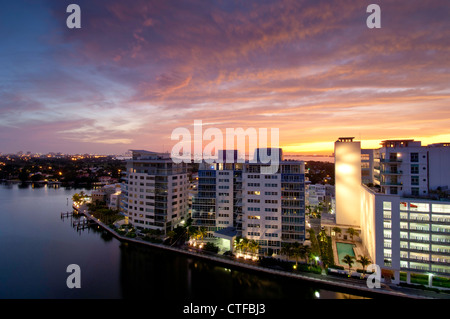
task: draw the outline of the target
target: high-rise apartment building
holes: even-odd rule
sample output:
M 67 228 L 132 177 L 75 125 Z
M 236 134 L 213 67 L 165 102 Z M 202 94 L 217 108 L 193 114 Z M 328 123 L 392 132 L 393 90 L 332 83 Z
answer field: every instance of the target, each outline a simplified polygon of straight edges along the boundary
M 385 269 L 390 269 L 395 273 L 394 278 L 398 281 L 400 272 L 405 272 L 408 279 L 411 273 L 421 273 L 450 276 L 450 202 L 445 194 L 448 189 L 450 166 L 442 164 L 449 161 L 450 148 L 448 144 L 437 144 L 424 147 L 412 140 L 394 141 L 383 141 L 383 147 L 374 152 L 374 161 L 375 179 L 379 181 L 380 187 L 369 187 L 363 185 L 355 172 L 361 170 L 361 165 L 355 158 L 359 144 L 347 139 L 344 143 L 352 143 L 347 147 L 342 147 L 343 141 L 339 140 L 335 147 L 343 152 L 335 153 L 336 173 L 336 221 L 339 226 L 342 222 L 346 225 L 349 214 L 358 215 L 359 222 L 352 225 L 361 230 L 360 237 L 371 258 L 372 262 Z M 443 193 L 432 198 L 430 192 L 439 188 Z M 348 198 L 352 198 L 355 202 L 349 205 Z M 345 209 L 345 205 L 349 206 L 349 210 Z
M 363 177 L 363 183 L 370 182 L 370 178 L 373 174 L 373 183 L 380 186 L 382 193 L 395 195 L 420 197 L 427 196 L 432 192 L 438 190 L 447 190 L 450 186 L 450 174 L 448 168 L 448 163 L 450 163 L 450 144 L 446 143 L 434 144 L 426 146 L 422 146 L 420 141 L 408 140 L 387 140 L 382 142 L 382 147 L 374 150 L 361 150 L 362 159 L 367 157 L 367 161 L 362 162 L 362 172 L 367 171 L 368 178 L 365 181 Z M 368 156 L 369 152 L 373 152 L 373 156 Z
M 228 227 L 235 229 L 238 235 L 257 241 L 260 247 L 260 253 L 264 254 L 279 253 L 282 242 L 303 242 L 305 238 L 305 206 L 304 161 L 283 161 L 281 148 L 278 171 L 273 174 L 265 174 L 262 168 L 268 165 L 259 161 L 248 161 L 241 163 L 237 163 L 237 150 L 231 155 L 235 159 L 228 163 L 224 157 L 221 162 L 212 164 L 202 163 L 199 170 L 199 183 L 198 196 L 194 198 L 192 211 L 193 225 L 207 228 L 210 237 L 214 237 L 214 233 Z M 259 148 L 255 152 L 255 158 L 259 159 Z
M 159 153 L 142 150 L 132 150 L 132 159 L 128 160 L 124 174 L 124 181 L 122 185 L 122 191 L 123 195 L 122 199 L 121 208 L 128 222 L 132 223 L 135 227 L 143 229 L 158 229 L 166 233 L 172 229 L 188 214 L 188 208 L 189 198 L 188 194 L 189 182 L 187 175 L 187 168 L 185 163 L 174 163 L 168 153 Z

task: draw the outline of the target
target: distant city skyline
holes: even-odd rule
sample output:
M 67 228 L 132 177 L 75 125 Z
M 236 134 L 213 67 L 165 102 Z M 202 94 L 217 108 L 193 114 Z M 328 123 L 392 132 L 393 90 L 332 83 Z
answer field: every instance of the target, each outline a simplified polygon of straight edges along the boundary
M 2 3 L 0 15 L 0 152 L 4 154 L 30 151 L 34 153 L 61 152 L 71 154 L 122 154 L 131 149 L 144 149 L 161 152 L 170 150 L 176 142 L 170 139 L 172 130 L 179 127 L 192 128 L 193 120 L 202 120 L 206 128 L 280 128 L 280 146 L 286 154 L 303 154 L 332 155 L 335 140 L 341 136 L 353 136 L 362 142 L 361 148 L 378 148 L 383 139 L 415 139 L 424 145 L 450 141 L 450 61 L 450 21 L 448 17 L 448 1 L 442 0 L 397 2 L 380 0 L 382 28 L 368 30 L 366 8 L 371 2 L 343 0 L 329 1 L 270 0 L 264 1 L 200 1 L 196 0 L 156 1 L 48 1 L 32 2 L 20 0 Z M 81 7 L 81 29 L 68 29 L 66 8 L 73 2 Z

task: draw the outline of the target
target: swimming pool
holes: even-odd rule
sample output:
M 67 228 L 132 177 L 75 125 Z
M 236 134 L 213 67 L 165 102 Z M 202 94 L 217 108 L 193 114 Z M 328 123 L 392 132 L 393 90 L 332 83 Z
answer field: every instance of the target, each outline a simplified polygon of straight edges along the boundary
M 336 242 L 337 253 L 339 259 L 338 263 L 347 267 L 349 266 L 345 264 L 342 261 L 343 258 L 348 254 L 348 255 L 356 257 L 352 266 L 352 269 L 357 269 L 362 268 L 362 265 L 355 260 L 357 260 L 359 256 L 355 256 L 355 254 L 353 248 L 356 245 L 346 243 Z
M 353 249 L 354 245 L 352 244 L 337 242 L 336 241 L 336 245 L 339 261 L 341 264 L 341 260 L 348 254 L 348 255 L 356 257 Z

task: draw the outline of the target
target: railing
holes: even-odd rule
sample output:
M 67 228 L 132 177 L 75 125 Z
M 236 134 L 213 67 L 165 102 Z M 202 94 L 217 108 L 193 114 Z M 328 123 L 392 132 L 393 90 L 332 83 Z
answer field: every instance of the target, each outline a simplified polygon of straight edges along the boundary
M 399 186 L 404 185 L 400 182 L 380 182 L 380 185 L 383 186 Z
M 390 158 L 386 159 L 380 159 L 380 162 L 383 163 L 401 163 L 402 161 L 401 159 L 395 158 L 397 159 L 393 158 Z
M 389 175 L 401 175 L 402 173 L 402 171 L 396 171 L 384 170 L 380 170 L 381 175 L 382 174 Z

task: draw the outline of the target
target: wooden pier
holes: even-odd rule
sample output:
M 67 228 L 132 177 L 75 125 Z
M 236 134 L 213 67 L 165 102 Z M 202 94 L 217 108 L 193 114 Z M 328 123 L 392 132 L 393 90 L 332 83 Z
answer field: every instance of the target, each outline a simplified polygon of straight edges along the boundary
M 72 217 L 74 213 L 72 212 L 61 212 L 61 218 L 65 218 Z
M 75 226 L 78 232 L 78 230 L 82 230 L 86 228 L 87 228 L 93 224 L 95 224 L 95 222 L 91 220 L 85 218 L 81 219 L 72 221 L 72 225 L 75 229 Z

